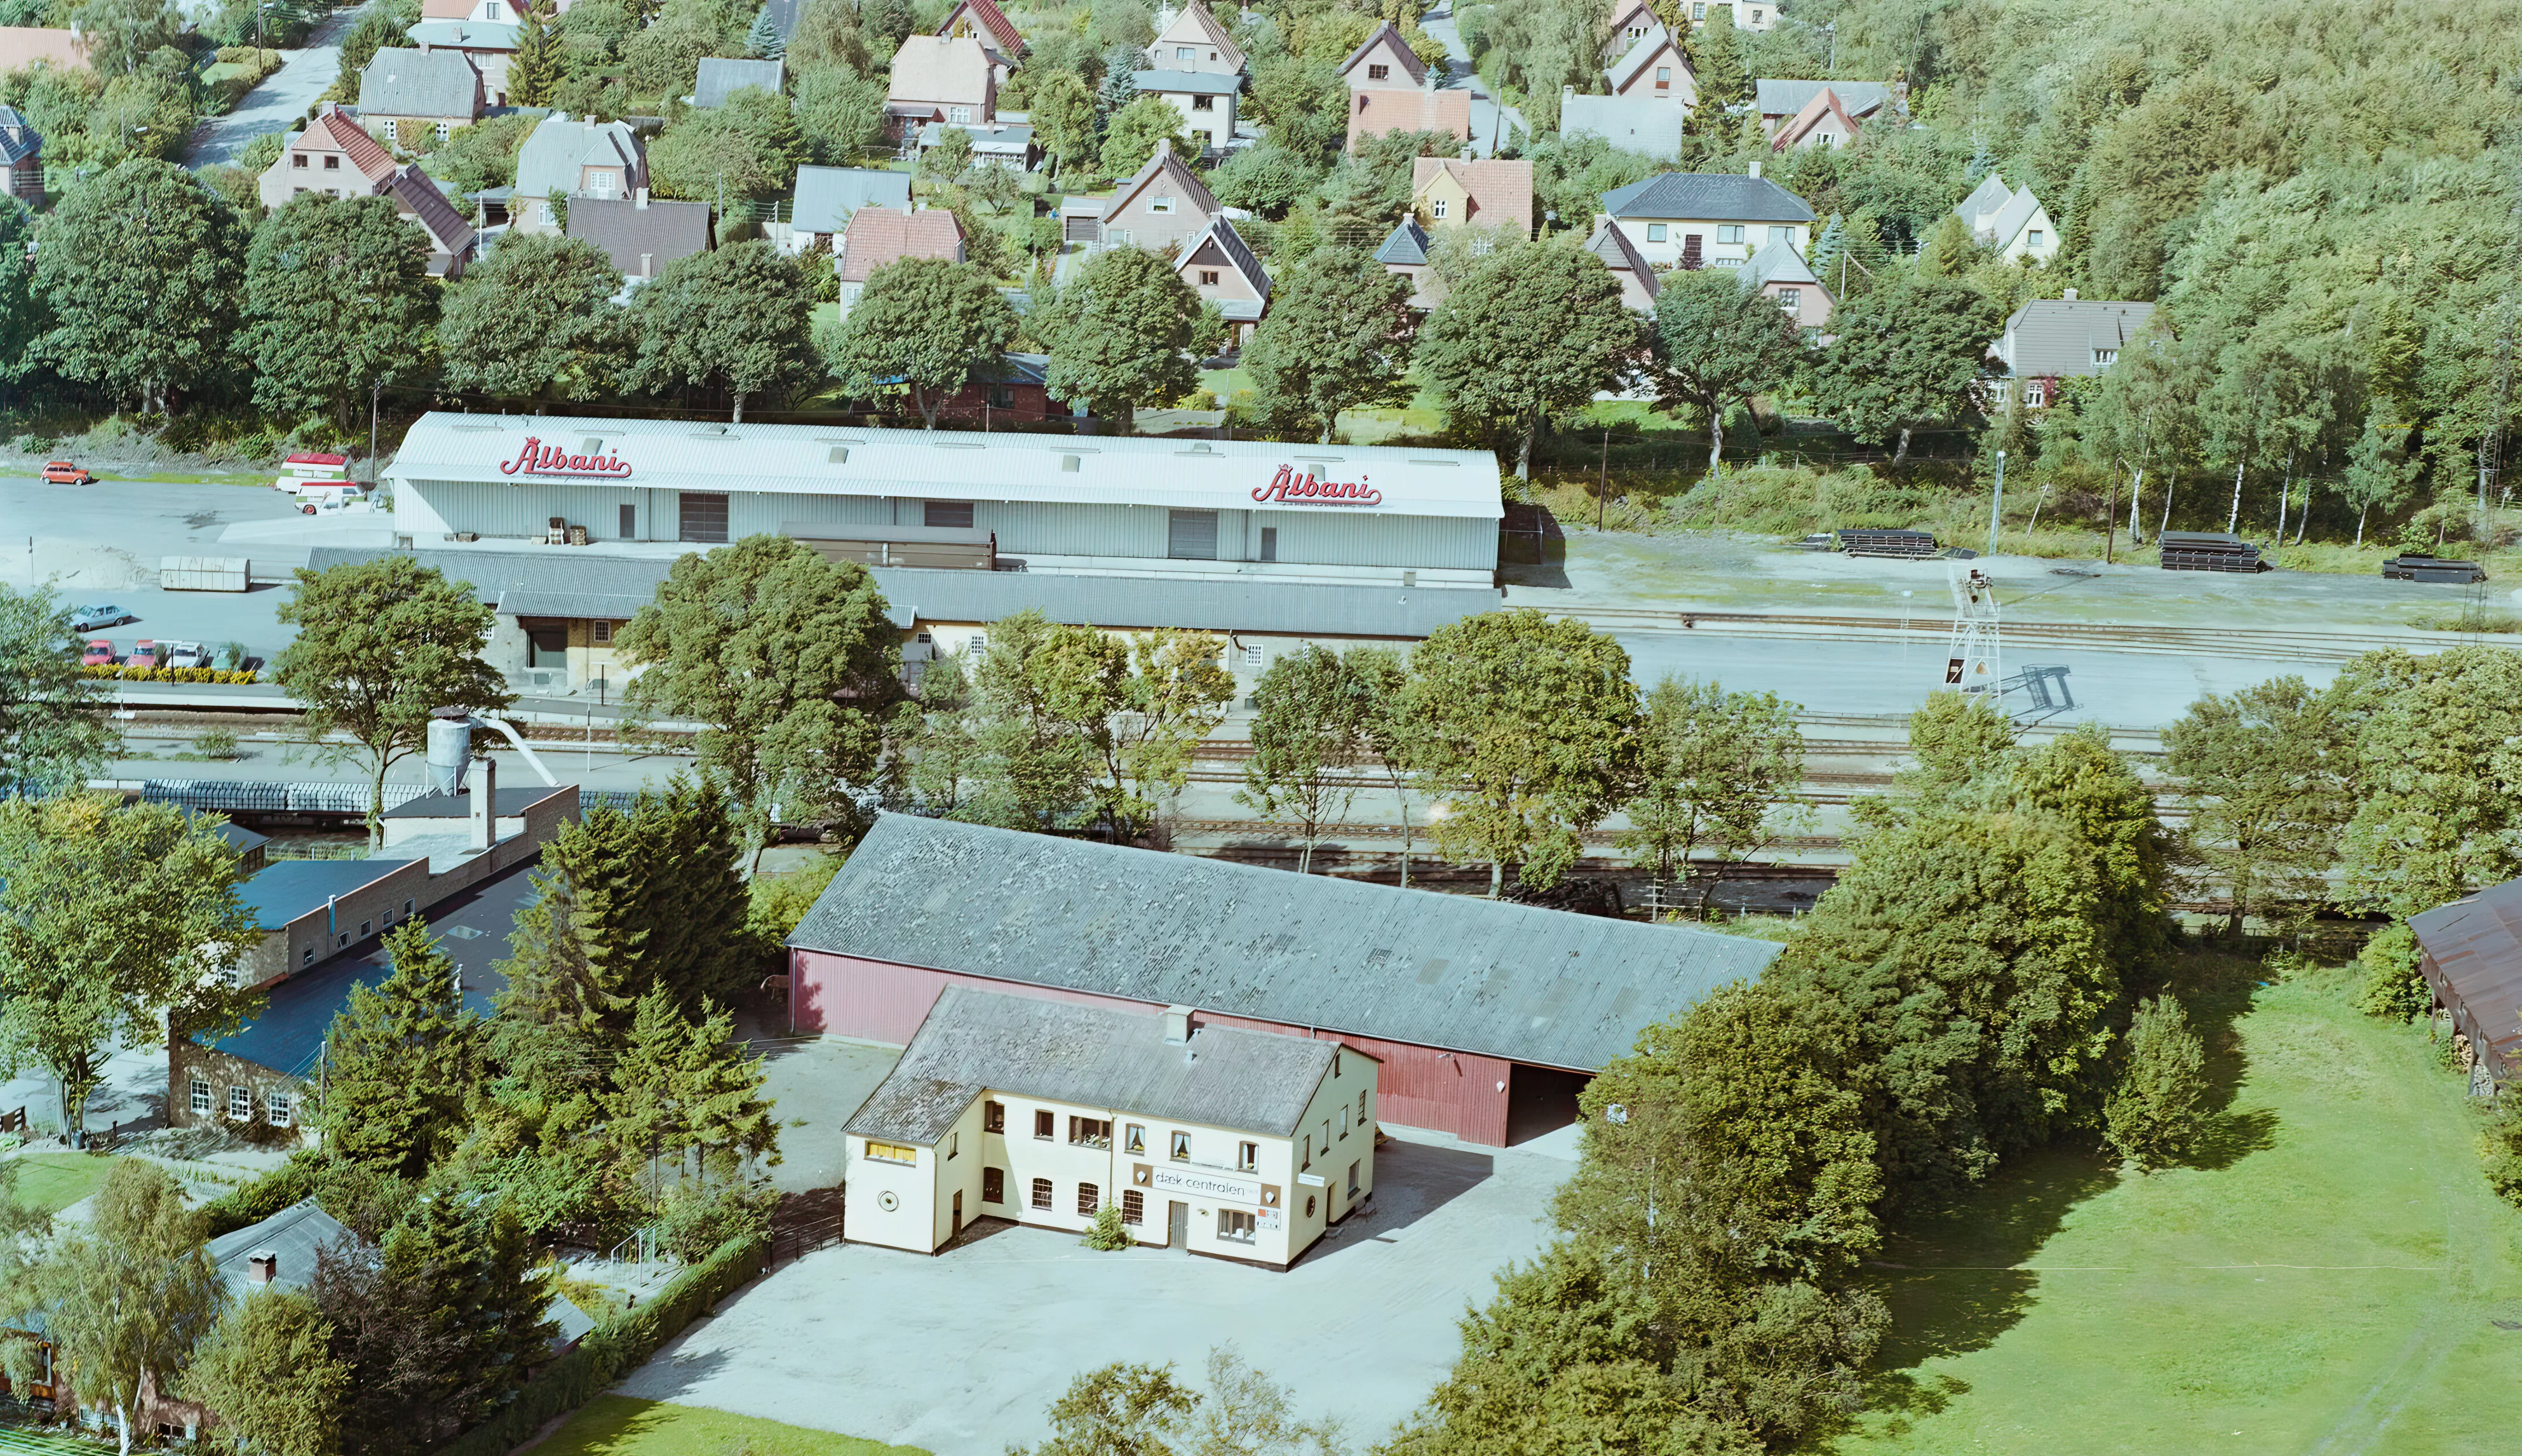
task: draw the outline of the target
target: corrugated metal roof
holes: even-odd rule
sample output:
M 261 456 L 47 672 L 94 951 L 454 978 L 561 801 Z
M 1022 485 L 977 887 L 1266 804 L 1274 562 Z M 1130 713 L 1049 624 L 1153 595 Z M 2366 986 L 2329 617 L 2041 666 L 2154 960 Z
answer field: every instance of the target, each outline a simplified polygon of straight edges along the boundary
M 327 1213 L 311 1197 L 290 1205 L 259 1222 L 208 1241 L 207 1249 L 231 1296 L 244 1297 L 257 1288 L 305 1289 L 313 1278 L 318 1247 L 346 1246 L 353 1239 L 349 1229 Z M 276 1255 L 275 1277 L 265 1286 L 257 1286 L 251 1280 L 249 1262 L 259 1251 Z
M 2409 917 L 2408 925 L 2467 1015 L 2466 1030 L 2493 1054 L 2492 1073 L 2499 1083 L 2522 1068 L 2522 879 L 2488 887 L 2464 899 Z
M 1165 1119 L 1281 1137 L 1291 1136 L 1339 1050 L 1337 1043 L 1213 1026 L 1197 1028 L 1187 1044 L 1167 1044 L 1161 1015 L 953 987 L 943 991 L 895 1068 L 847 1124 L 850 1133 L 933 1147 L 981 1089 Z
M 1689 109 L 1682 102 L 1668 97 L 1591 95 L 1565 95 L 1561 102 L 1561 131 L 1566 135 L 1592 134 L 1601 137 L 1616 149 L 1665 162 L 1677 160 Z
M 1666 172 L 1603 194 L 1606 210 L 1616 216 L 1660 219 L 1810 223 L 1815 215 L 1804 202 L 1767 178 L 1728 173 Z
M 1037 984 L 1590 1071 L 1631 1049 L 1643 1027 L 1679 1012 L 1721 984 L 1757 976 L 1779 946 L 1684 926 L 1653 925 L 955 822 L 883 815 L 787 942 L 800 948 Z
M 711 57 L 699 61 L 692 104 L 699 109 L 714 109 L 723 106 L 733 91 L 749 86 L 776 97 L 780 92 L 784 73 L 784 62 L 776 59 L 759 60 Z
M 472 811 L 471 796 L 430 793 L 407 801 L 385 812 L 384 819 L 467 819 Z M 502 818 L 520 817 L 536 803 L 570 792 L 569 786 L 528 785 L 499 785 L 495 791 L 495 816 Z
M 575 453 L 592 439 L 629 468 L 607 480 L 633 487 L 866 496 L 1247 509 L 1260 505 L 1282 464 L 1339 482 L 1364 481 L 1382 497 L 1378 504 L 1288 504 L 1279 508 L 1360 511 L 1382 515 L 1502 519 L 1499 462 L 1485 450 L 993 433 L 509 415 L 471 415 L 432 411 L 414 425 L 385 475 L 392 482 L 466 481 L 514 486 L 532 477 L 501 470 L 518 459 L 529 436 Z M 572 204 L 573 235 L 586 201 Z
M 239 901 L 256 915 L 257 924 L 266 932 L 280 929 L 298 917 L 322 909 L 331 897 L 348 895 L 414 862 L 406 857 L 350 860 L 285 860 L 272 862 L 239 885 Z

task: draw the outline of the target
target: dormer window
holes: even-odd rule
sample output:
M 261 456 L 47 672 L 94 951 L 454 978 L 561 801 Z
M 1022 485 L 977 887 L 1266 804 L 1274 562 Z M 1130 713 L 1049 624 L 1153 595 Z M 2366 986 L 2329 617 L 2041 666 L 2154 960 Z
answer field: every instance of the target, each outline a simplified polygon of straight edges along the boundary
M 2107 367 L 2115 362 L 2119 351 L 2115 349 L 2095 349 L 2093 352 L 2094 361 L 2097 366 Z
M 1368 69 L 1368 76 L 1370 80 L 1383 80 L 1388 78 L 1391 69 L 1386 65 L 1371 64 Z

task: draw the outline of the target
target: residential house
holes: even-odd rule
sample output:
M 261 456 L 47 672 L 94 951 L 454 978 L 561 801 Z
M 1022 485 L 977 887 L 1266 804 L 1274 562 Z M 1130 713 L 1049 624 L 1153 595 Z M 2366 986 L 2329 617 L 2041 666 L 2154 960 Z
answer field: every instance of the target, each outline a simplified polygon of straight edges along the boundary
M 652 200 L 643 188 L 629 198 L 575 198 L 567 209 L 567 236 L 587 240 L 604 250 L 630 289 L 653 279 L 674 261 L 715 248 L 710 204 L 704 202 Z
M 1708 23 L 1713 10 L 1730 7 L 1735 26 L 1739 29 L 1765 31 L 1775 28 L 1781 15 L 1781 7 L 1772 0 L 1761 0 L 1757 3 L 1726 5 L 1724 0 L 1684 0 L 1694 29 Z
M 2155 304 L 2126 301 L 2081 301 L 2070 290 L 2064 299 L 2030 301 L 2009 318 L 1992 351 L 2021 388 L 2022 403 L 2037 409 L 2054 402 L 2061 379 L 2096 377 L 2105 372 L 2152 316 Z
M 997 80 L 1002 85 L 1029 48 L 1027 40 L 994 0 L 957 0 L 935 33 L 940 36 L 978 38 L 990 54 Z
M 1173 154 L 1169 140 L 1160 140 L 1147 163 L 1103 205 L 1098 241 L 1102 246 L 1134 246 L 1169 253 L 1185 240 L 1205 229 L 1210 218 L 1222 214 L 1224 208 L 1194 172 Z
M 1411 212 L 1429 228 L 1470 227 L 1512 230 L 1518 238 L 1528 238 L 1532 233 L 1534 197 L 1533 163 L 1518 160 L 1468 160 L 1452 158 L 1423 157 L 1414 160 Z
M 493 24 L 521 24 L 527 21 L 530 7 L 507 0 L 422 0 L 421 13 L 423 21 L 464 22 Z
M 15 108 L 0 106 L 0 194 L 14 197 L 30 211 L 40 211 L 46 202 L 41 156 L 43 138 Z
M 1242 72 L 1247 58 L 1227 29 L 1198 0 L 1188 0 L 1181 12 L 1169 16 L 1160 12 L 1157 18 L 1157 35 L 1146 51 L 1150 69 L 1207 72 L 1234 75 Z
M 1673 100 L 1652 96 L 1578 95 L 1571 87 L 1563 87 L 1560 129 L 1566 137 L 1588 134 L 1599 136 L 1618 150 L 1667 163 L 1677 161 L 1690 108 Z
M 425 19 L 405 30 L 406 39 L 423 52 L 448 51 L 464 54 L 481 73 L 489 105 L 506 106 L 508 64 L 523 41 L 524 25 L 520 21 L 498 22 L 471 19 L 449 20 Z M 497 0 L 483 0 L 481 9 L 507 9 Z
M 1416 216 L 1405 216 L 1378 247 L 1373 257 L 1386 271 L 1409 279 L 1414 290 L 1408 304 L 1414 308 L 1430 309 L 1441 300 L 1445 292 L 1442 281 L 1430 270 L 1428 253 L 1432 243 L 1428 233 Z
M 0 73 L 29 70 L 41 66 L 57 69 L 91 69 L 86 54 L 87 40 L 79 31 L 68 28 L 39 26 L 0 26 Z
M 562 198 L 616 199 L 633 197 L 649 185 L 643 139 L 629 123 L 554 114 L 543 118 L 519 148 L 510 223 L 520 233 L 549 233 L 563 230 L 550 199 L 556 194 Z
M 444 141 L 458 127 L 471 124 L 486 109 L 485 81 L 471 58 L 459 50 L 380 49 L 361 75 L 358 114 L 362 125 L 391 146 L 422 153 Z
M 1660 285 L 1657 273 L 1617 221 L 1606 214 L 1597 214 L 1594 231 L 1586 246 L 1588 251 L 1601 258 L 1618 282 L 1624 305 L 1636 311 L 1652 313 Z
M 1183 115 L 1185 133 L 1200 142 L 1204 155 L 1214 157 L 1224 154 L 1235 136 L 1241 76 L 1237 73 L 1173 70 L 1152 70 L 1136 72 L 1134 77 L 1140 96 L 1157 95 Z
M 982 42 L 974 36 L 911 35 L 904 38 L 891 67 L 886 107 L 895 138 L 914 135 L 920 125 L 933 121 L 966 125 L 996 120 L 997 72 Z
M 962 421 L 988 430 L 998 423 L 1038 423 L 1073 417 L 1070 407 L 1054 403 L 1047 394 L 1048 354 L 1007 352 L 990 379 L 968 385 L 950 398 L 940 409 L 941 424 L 948 420 Z
M 1773 131 L 1771 141 L 1772 151 L 1843 146 L 1855 139 L 1860 122 L 1846 110 L 1833 88 L 1825 87 L 1814 93 L 1802 109 Z
M 1396 131 L 1438 132 L 1463 141 L 1471 140 L 1471 93 L 1467 88 L 1422 89 L 1360 89 L 1351 91 L 1348 145 L 1353 152 L 1364 137 Z
M 1427 69 L 1390 21 L 1384 21 L 1344 60 L 1339 71 L 1350 92 L 1362 90 L 1405 90 L 1424 89 L 1427 81 Z
M 973 162 L 977 164 L 999 164 L 1021 172 L 1037 167 L 1045 155 L 1030 124 L 1000 122 L 956 126 L 952 123 L 930 121 L 920 126 L 915 143 L 922 154 L 938 144 L 949 127 L 965 133 L 971 144 Z
M 1835 300 L 1791 241 L 1773 237 L 1745 265 L 1744 282 L 1773 300 L 1801 327 L 1818 329 L 1826 326 L 1835 309 Z
M 478 232 L 451 205 L 434 180 L 414 162 L 399 167 L 375 190 L 393 199 L 399 216 L 422 227 L 431 243 L 430 275 L 451 280 L 460 276 L 477 252 Z
M 911 198 L 911 175 L 899 171 L 807 165 L 798 168 L 790 229 L 784 251 L 798 255 L 823 248 L 836 250 L 851 216 L 861 208 L 871 205 L 908 210 Z
M 843 310 L 854 305 L 860 291 L 877 268 L 907 258 L 937 258 L 959 262 L 966 258 L 966 245 L 958 222 L 950 211 L 920 207 L 901 209 L 870 205 L 858 208 L 852 214 L 837 249 L 834 265 L 840 279 Z
M 1895 115 L 1905 111 L 1905 83 L 1784 78 L 1762 78 L 1755 81 L 1756 102 L 1765 127 L 1772 136 L 1805 108 L 1820 90 L 1832 90 L 1846 114 L 1861 124 L 1871 122 L 1888 108 Z
M 1262 263 L 1224 215 L 1211 218 L 1206 228 L 1182 243 L 1175 256 L 1175 271 L 1202 300 L 1216 303 L 1233 335 L 1235 347 L 1245 345 L 1267 308 L 1273 283 Z
M 1760 247 L 1783 236 L 1801 254 L 1808 252 L 1814 214 L 1805 202 L 1759 175 L 1754 162 L 1752 174 L 1666 172 L 1604 194 L 1605 211 L 1619 221 L 1646 258 L 1658 267 L 1736 266 L 1748 261 Z
M 1651 0 L 1618 0 L 1613 6 L 1600 62 L 1607 65 L 1632 48 L 1652 30 L 1660 27 L 1661 21 Z
M 1976 241 L 2009 260 L 2029 259 L 2044 263 L 2057 255 L 2060 245 L 2056 227 L 2042 204 L 2028 186 L 2018 191 L 2008 188 L 1998 173 L 1990 172 L 1953 211 L 1969 225 Z
M 982 1215 L 1079 1233 L 1109 1205 L 1134 1242 L 1283 1270 L 1373 1196 L 1378 1057 L 1339 1043 L 1239 1028 L 1181 1005 L 1150 1012 L 956 985 L 940 993 L 894 1068 L 846 1123 L 851 1240 L 933 1255 Z
M 694 94 L 688 100 L 696 109 L 715 109 L 724 105 L 727 97 L 737 89 L 752 87 L 773 96 L 780 94 L 784 78 L 784 61 L 779 59 L 758 60 L 710 57 L 699 61 Z
M 391 155 L 348 113 L 337 104 L 325 103 L 315 117 L 302 130 L 286 135 L 281 156 L 258 179 L 258 192 L 262 206 L 276 210 L 296 196 L 312 191 L 346 199 L 373 195 L 394 176 L 397 166 Z
M 1695 74 L 1689 57 L 1660 24 L 1647 31 L 1604 71 L 1611 96 L 1642 97 L 1677 102 L 1686 107 L 1696 105 L 1698 95 Z

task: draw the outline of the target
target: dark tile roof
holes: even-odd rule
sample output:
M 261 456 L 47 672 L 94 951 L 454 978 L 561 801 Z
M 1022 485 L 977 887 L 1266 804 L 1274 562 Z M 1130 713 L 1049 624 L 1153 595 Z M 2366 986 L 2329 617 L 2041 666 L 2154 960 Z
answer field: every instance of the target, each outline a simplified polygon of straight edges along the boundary
M 672 261 L 709 250 L 711 233 L 711 205 L 705 202 L 652 200 L 643 205 L 634 199 L 574 198 L 568 209 L 568 236 L 592 242 L 606 251 L 615 267 L 629 277 L 641 277 L 641 256 L 648 255 L 653 272 L 661 274 Z
M 2487 1045 L 2479 1050 L 2491 1054 L 2491 1072 L 2499 1083 L 2522 1068 L 2522 1023 L 2517 1023 L 2516 1009 L 2522 1007 L 2522 879 L 2488 887 L 2462 899 L 2409 917 L 2408 925 L 2439 972 L 2455 1010 L 2460 1031 Z
M 1630 1050 L 1643 1027 L 1677 1013 L 1722 983 L 1755 977 L 1780 947 L 1691 926 L 1649 924 L 888 813 L 881 817 L 787 943 L 800 948 L 1468 1052 L 1585 1071 Z
M 1185 208 L 1196 215 L 1215 215 L 1223 211 L 1222 206 L 1197 175 L 1172 152 L 1169 139 L 1159 139 L 1155 150 L 1137 174 L 1115 190 L 1102 214 L 1107 219 L 1116 216 L 1128 203 L 1161 176 L 1172 183 Z
M 1376 29 L 1345 58 L 1338 69 L 1343 75 L 1360 64 L 1379 41 L 1389 38 L 1396 57 L 1415 84 L 1424 84 L 1426 77 L 1426 68 L 1389 20 L 1379 22 Z
M 40 153 L 43 138 L 15 108 L 0 106 L 0 165 L 11 165 Z
M 460 272 L 460 264 L 472 252 L 477 238 L 476 229 L 455 211 L 435 182 L 415 161 L 397 169 L 386 188 L 403 208 L 409 209 L 432 237 L 433 251 L 441 257 L 433 261 L 433 272 Z
M 406 857 L 349 860 L 284 860 L 271 862 L 239 885 L 239 900 L 256 915 L 257 923 L 266 931 L 278 930 L 293 920 L 325 907 L 329 898 L 347 895 L 386 877 L 395 870 L 415 862 Z
M 231 1297 L 244 1297 L 257 1288 L 303 1290 L 312 1282 L 317 1248 L 354 1245 L 356 1236 L 326 1212 L 311 1197 L 289 1206 L 259 1222 L 210 1240 L 207 1249 Z M 255 1254 L 266 1251 L 277 1256 L 274 1278 L 259 1287 L 251 1280 L 250 1261 Z
M 1427 250 L 1431 242 L 1424 227 L 1414 217 L 1404 217 L 1378 247 L 1374 256 L 1376 261 L 1390 265 L 1424 265 L 1427 261 Z
M 1811 223 L 1815 213 L 1804 202 L 1769 179 L 1732 173 L 1666 172 L 1603 194 L 1605 209 L 1615 216 L 1658 219 Z
M 1214 242 L 1232 263 L 1257 289 L 1265 303 L 1272 290 L 1272 281 L 1264 265 L 1225 216 L 1221 214 L 1211 219 L 1207 227 L 1185 241 L 1177 252 L 1178 266 L 1186 264 L 1206 244 Z
M 1845 110 L 1853 117 L 1862 117 L 1882 107 L 1892 96 L 1891 83 L 1842 80 L 1762 78 L 1755 80 L 1756 104 L 1764 117 L 1790 117 L 1801 112 L 1823 88 L 1833 90 Z

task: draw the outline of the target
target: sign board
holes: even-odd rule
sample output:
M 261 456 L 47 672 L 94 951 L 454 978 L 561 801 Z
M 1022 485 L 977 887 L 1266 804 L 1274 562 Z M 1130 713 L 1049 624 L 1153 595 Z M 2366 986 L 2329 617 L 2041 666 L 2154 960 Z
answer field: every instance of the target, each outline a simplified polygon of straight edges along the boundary
M 1152 1186 L 1159 1193 L 1193 1195 L 1253 1206 L 1262 1205 L 1261 1186 L 1257 1181 L 1230 1173 L 1206 1169 L 1166 1165 L 1158 1165 L 1153 1169 Z
M 573 454 L 556 446 L 546 446 L 537 437 L 529 436 L 515 458 L 498 466 L 502 475 L 578 479 L 627 479 L 632 474 L 632 467 L 617 455 L 601 452 L 594 454 Z
M 1320 479 L 1313 474 L 1311 467 L 1301 474 L 1291 465 L 1282 464 L 1270 484 L 1250 492 L 1252 500 L 1300 505 L 1376 505 L 1381 502 L 1380 493 L 1370 486 L 1363 474 L 1357 482 L 1336 482 Z
M 1948 659 L 1945 681 L 1946 684 L 1957 684 L 1962 681 L 1964 663 L 1962 658 L 1955 657 Z

